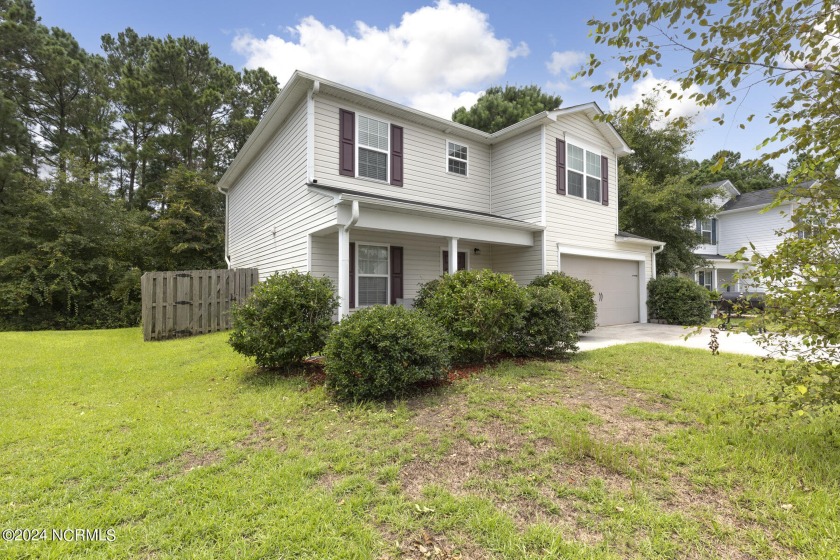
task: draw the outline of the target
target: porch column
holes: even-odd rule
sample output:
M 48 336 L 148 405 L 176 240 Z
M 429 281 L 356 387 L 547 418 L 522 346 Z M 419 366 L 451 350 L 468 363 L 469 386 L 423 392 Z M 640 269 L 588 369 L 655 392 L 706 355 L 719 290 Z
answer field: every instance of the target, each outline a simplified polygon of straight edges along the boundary
M 453 274 L 458 271 L 458 237 L 448 237 L 448 255 L 449 261 L 448 265 L 449 273 Z
M 712 289 L 713 291 L 717 291 L 718 287 L 718 278 L 717 269 L 713 267 L 712 272 Z
M 339 304 L 338 317 L 339 321 L 349 314 L 350 295 L 349 290 L 349 276 L 350 264 L 349 260 L 350 248 L 349 240 L 350 236 L 349 231 L 342 227 L 338 227 L 338 288 Z

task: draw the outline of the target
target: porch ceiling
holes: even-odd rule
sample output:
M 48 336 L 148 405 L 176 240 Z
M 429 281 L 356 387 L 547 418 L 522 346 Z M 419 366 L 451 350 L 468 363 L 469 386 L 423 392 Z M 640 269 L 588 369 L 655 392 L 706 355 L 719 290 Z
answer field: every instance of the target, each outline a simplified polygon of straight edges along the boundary
M 358 219 L 353 227 L 361 229 L 456 238 L 488 243 L 519 246 L 534 246 L 534 233 L 544 230 L 542 226 L 496 215 L 388 197 L 314 184 L 309 184 L 309 188 L 314 192 L 334 199 L 336 207 L 336 224 L 342 226 L 351 222 L 351 204 L 356 201 L 360 208 Z

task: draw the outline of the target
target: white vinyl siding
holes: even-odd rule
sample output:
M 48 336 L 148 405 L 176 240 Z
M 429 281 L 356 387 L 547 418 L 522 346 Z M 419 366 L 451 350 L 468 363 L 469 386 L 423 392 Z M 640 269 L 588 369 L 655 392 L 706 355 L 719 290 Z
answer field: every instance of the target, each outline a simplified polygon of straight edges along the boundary
M 557 243 L 585 248 L 615 252 L 629 250 L 626 244 L 617 244 L 615 238 L 618 228 L 618 202 L 616 156 L 610 144 L 600 133 L 589 118 L 580 114 L 561 116 L 557 122 L 546 125 L 546 198 L 547 252 L 546 259 L 550 269 L 557 260 Z M 566 139 L 567 145 L 577 140 L 583 148 L 591 147 L 593 152 L 597 150 L 608 158 L 609 192 L 609 205 L 596 204 L 580 197 L 557 195 L 556 190 L 556 138 Z M 649 248 L 632 249 L 649 253 Z
M 741 211 L 718 215 L 718 252 L 723 255 L 732 254 L 742 247 L 749 247 L 751 242 L 755 247 L 756 251 L 762 254 L 768 254 L 773 251 L 783 238 L 776 235 L 776 231 L 789 229 L 792 224 L 790 218 L 790 205 L 784 205 L 761 213 L 764 208 L 759 206 Z
M 540 161 L 541 157 L 541 130 L 536 128 L 493 146 L 492 161 L 492 213 L 533 223 L 539 223 L 541 219 L 541 195 L 540 191 L 541 179 Z
M 414 201 L 427 202 L 473 211 L 490 212 L 490 147 L 479 143 L 469 142 L 454 135 L 436 131 L 415 123 L 404 121 L 394 116 L 380 114 L 346 101 L 320 94 L 315 97 L 315 175 L 319 182 L 326 185 Z M 397 187 L 360 178 L 339 175 L 339 109 L 344 109 L 402 127 L 404 132 L 403 187 Z M 468 146 L 468 177 L 447 172 L 447 153 L 445 148 L 447 140 Z
M 335 213 L 329 200 L 306 190 L 306 103 L 301 102 L 243 174 L 230 186 L 228 198 L 229 226 L 228 241 L 232 267 L 258 267 L 262 280 L 274 272 L 295 269 L 303 271 L 308 267 L 307 251 L 307 232 L 331 222 Z
M 492 269 L 497 272 L 511 274 L 520 285 L 526 285 L 543 273 L 543 255 L 542 232 L 534 233 L 534 245 L 530 247 L 517 247 L 494 245 L 493 250 Z

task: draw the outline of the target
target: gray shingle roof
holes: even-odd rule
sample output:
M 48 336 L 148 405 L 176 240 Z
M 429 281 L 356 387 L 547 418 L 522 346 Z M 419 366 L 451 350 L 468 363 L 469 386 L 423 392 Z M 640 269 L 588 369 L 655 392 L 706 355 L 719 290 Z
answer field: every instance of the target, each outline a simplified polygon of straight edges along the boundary
M 755 191 L 737 196 L 726 203 L 720 210 L 725 211 L 753 207 L 764 206 L 773 202 L 777 196 L 782 190 L 795 189 L 801 189 L 805 190 L 811 187 L 817 181 L 808 181 L 800 183 L 793 187 L 787 185 L 783 186 Z

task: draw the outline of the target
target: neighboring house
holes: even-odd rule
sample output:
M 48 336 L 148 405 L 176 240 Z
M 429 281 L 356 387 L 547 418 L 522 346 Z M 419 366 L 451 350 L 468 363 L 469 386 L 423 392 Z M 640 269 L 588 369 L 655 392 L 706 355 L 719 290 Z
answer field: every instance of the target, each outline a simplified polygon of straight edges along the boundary
M 333 279 L 340 299 L 339 317 L 359 307 L 377 304 L 411 304 L 419 285 L 452 270 L 486 268 L 510 274 L 521 284 L 556 269 L 591 281 L 595 290 L 600 324 L 646 322 L 646 283 L 655 273 L 655 252 L 663 243 L 618 232 L 616 159 L 632 151 L 611 125 L 597 118 L 603 112 L 593 103 L 540 113 L 492 135 L 317 77 L 296 71 L 217 185 L 227 195 L 226 256 L 231 267 L 258 267 L 262 277 L 292 268 Z
M 789 187 L 779 187 L 742 194 L 728 180 L 704 186 L 721 190 L 723 194 L 714 200 L 719 209 L 713 219 L 695 222 L 698 234 L 702 235 L 704 242 L 693 251 L 708 261 L 706 266 L 695 270 L 694 279 L 702 286 L 722 292 L 763 292 L 763 286 L 749 285 L 736 278 L 736 273 L 744 267 L 743 263 L 731 262 L 727 257 L 743 247 L 748 247 L 747 257 L 751 256 L 754 247 L 756 252 L 766 255 L 773 252 L 782 239 L 776 232 L 787 230 L 792 227 L 790 201 L 768 210 L 768 206 L 774 201 L 781 190 Z

